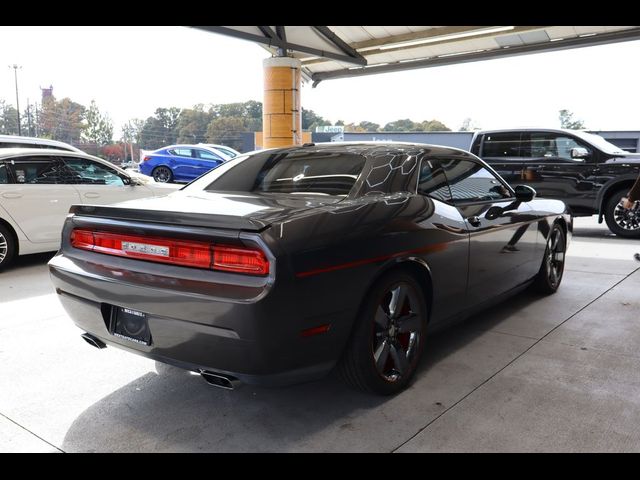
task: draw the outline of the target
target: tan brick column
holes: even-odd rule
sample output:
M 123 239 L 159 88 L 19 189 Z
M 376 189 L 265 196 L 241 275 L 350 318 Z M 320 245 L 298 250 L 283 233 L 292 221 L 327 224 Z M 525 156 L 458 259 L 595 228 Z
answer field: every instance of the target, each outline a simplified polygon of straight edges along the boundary
M 272 148 L 302 144 L 301 111 L 300 100 L 301 77 L 300 72 L 300 60 L 288 57 L 276 57 L 263 60 L 264 80 L 263 126 L 263 148 Z

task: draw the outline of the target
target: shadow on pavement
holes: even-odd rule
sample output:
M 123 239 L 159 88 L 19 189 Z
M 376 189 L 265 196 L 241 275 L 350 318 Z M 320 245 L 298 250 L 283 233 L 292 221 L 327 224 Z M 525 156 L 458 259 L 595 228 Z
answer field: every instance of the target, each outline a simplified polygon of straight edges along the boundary
M 415 407 L 414 398 L 423 392 L 410 389 L 395 397 L 383 397 L 362 393 L 347 386 L 333 373 L 323 380 L 289 387 L 272 389 L 245 385 L 235 391 L 227 391 L 208 386 L 200 377 L 176 368 L 159 364 L 159 374 L 149 373 L 100 400 L 82 413 L 67 431 L 62 447 L 64 451 L 156 452 L 167 451 L 207 451 L 226 452 L 361 450 L 388 450 L 397 446 L 396 439 L 383 439 L 400 429 L 400 424 L 408 421 L 416 430 L 432 413 Z M 428 340 L 427 349 L 417 372 L 417 380 L 430 368 L 483 334 L 485 329 L 498 324 L 519 308 L 525 308 L 539 297 L 525 292 L 507 303 L 490 308 L 482 314 L 436 334 Z M 407 410 L 408 418 L 389 418 L 389 411 Z M 373 438 L 361 439 L 369 433 L 380 436 L 380 441 Z M 355 426 L 365 420 L 367 431 Z M 483 320 L 481 327 L 475 322 L 476 318 Z

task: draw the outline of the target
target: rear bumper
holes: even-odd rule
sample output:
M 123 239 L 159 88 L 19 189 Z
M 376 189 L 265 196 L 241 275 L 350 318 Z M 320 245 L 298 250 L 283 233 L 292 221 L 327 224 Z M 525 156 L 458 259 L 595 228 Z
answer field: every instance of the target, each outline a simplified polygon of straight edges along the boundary
M 105 343 L 146 357 L 195 371 L 206 370 L 231 375 L 246 383 L 273 386 L 285 385 L 320 378 L 331 370 L 338 359 L 351 327 L 354 311 L 345 311 L 325 314 L 321 317 L 307 316 L 288 307 L 291 291 L 284 287 L 285 294 L 278 296 L 274 292 L 250 298 L 238 298 L 223 300 L 219 296 L 208 294 L 206 288 L 200 288 L 198 293 L 180 288 L 189 283 L 183 279 L 176 279 L 174 285 L 155 282 L 142 284 L 113 279 L 113 273 L 118 268 L 99 266 L 111 273 L 102 275 L 97 265 L 59 254 L 49 262 L 51 277 L 61 302 L 76 326 Z M 109 314 L 112 304 L 146 313 L 152 338 L 152 345 L 146 346 L 117 337 L 109 333 Z M 307 337 L 300 335 L 303 330 L 326 324 L 331 324 L 329 331 L 319 335 Z M 209 291 L 219 293 L 221 286 L 212 283 Z M 139 283 L 141 277 L 133 277 Z

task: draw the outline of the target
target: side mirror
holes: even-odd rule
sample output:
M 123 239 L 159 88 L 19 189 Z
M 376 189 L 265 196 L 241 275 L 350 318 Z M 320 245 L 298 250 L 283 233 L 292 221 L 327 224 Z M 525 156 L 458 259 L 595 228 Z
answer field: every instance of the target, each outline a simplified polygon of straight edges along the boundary
M 572 159 L 585 159 L 589 156 L 589 152 L 586 148 L 580 147 L 575 147 L 570 150 L 570 154 Z
M 514 188 L 515 192 L 516 200 L 522 202 L 528 202 L 532 200 L 536 195 L 536 191 L 531 187 L 527 185 L 518 185 Z

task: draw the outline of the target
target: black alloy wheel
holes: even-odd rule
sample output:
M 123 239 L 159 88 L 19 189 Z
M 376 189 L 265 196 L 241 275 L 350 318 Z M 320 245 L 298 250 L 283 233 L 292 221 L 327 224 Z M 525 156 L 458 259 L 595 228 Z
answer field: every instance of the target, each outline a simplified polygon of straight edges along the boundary
M 605 207 L 605 218 L 607 225 L 612 232 L 621 237 L 634 238 L 640 237 L 640 208 L 625 209 L 622 205 L 621 198 L 627 195 L 627 189 L 615 192 L 607 201 Z
M 534 284 L 537 290 L 543 293 L 551 294 L 556 292 L 559 287 L 562 280 L 565 264 L 566 238 L 563 228 L 557 224 L 554 224 L 549 234 L 541 268 L 537 276 Z
M 360 389 L 385 395 L 397 393 L 407 386 L 414 374 L 423 350 L 427 321 L 427 311 L 423 292 L 413 276 L 403 271 L 398 270 L 384 276 L 375 284 L 367 298 L 349 344 L 341 362 L 341 371 L 345 379 L 354 386 Z
M 167 167 L 163 166 L 159 166 L 154 169 L 152 173 L 152 176 L 156 182 L 163 183 L 170 183 L 173 179 L 173 175 L 172 170 Z

